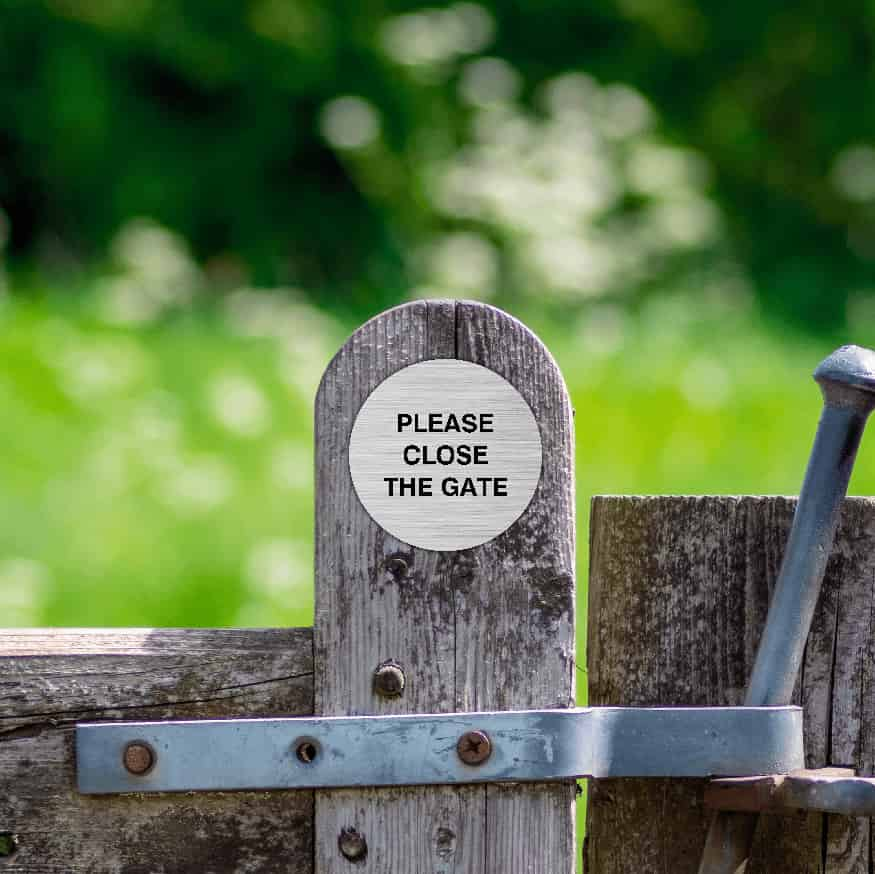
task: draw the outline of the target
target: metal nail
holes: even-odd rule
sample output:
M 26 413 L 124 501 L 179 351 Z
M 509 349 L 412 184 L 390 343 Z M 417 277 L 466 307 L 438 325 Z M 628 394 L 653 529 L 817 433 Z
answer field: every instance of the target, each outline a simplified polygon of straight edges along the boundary
M 342 855 L 348 860 L 352 862 L 361 862 L 366 858 L 368 850 L 366 841 L 364 837 L 357 829 L 350 827 L 345 827 L 341 830 L 338 840 L 338 848 Z
M 404 672 L 399 664 L 390 660 L 379 665 L 373 675 L 373 686 L 375 693 L 384 698 L 388 699 L 400 697 L 403 693 L 406 681 Z

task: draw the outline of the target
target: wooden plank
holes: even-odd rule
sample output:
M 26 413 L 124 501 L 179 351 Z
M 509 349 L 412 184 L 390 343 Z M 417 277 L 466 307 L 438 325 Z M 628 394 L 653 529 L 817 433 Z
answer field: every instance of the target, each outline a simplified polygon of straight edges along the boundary
M 832 635 L 834 648 L 830 662 L 831 672 L 827 686 L 830 698 L 829 719 L 826 729 L 827 747 L 825 757 L 830 764 L 866 768 L 865 757 L 862 744 L 863 723 L 873 718 L 873 704 L 863 694 L 864 672 L 872 656 L 873 559 L 859 550 L 872 547 L 872 518 L 869 514 L 845 512 L 843 539 L 835 546 L 833 560 L 834 572 L 830 582 L 835 591 L 833 598 L 835 622 Z M 831 815 L 826 817 L 824 862 L 826 874 L 868 874 L 872 869 L 870 819 L 866 817 L 848 817 Z
M 550 354 L 525 326 L 493 307 L 460 302 L 457 309 L 457 357 L 491 368 L 516 386 L 530 406 L 541 429 L 543 462 L 540 484 L 524 516 L 503 535 L 469 552 L 473 575 L 456 589 L 456 704 L 458 709 L 496 709 L 563 708 L 575 706 L 575 537 L 573 416 L 564 382 Z M 487 790 L 487 872 L 560 872 L 574 870 L 576 784 L 572 782 L 510 787 L 490 786 Z
M 592 501 L 589 654 L 590 701 L 594 704 L 693 705 L 741 703 L 795 507 L 794 499 L 775 497 L 600 497 Z M 869 688 L 873 643 L 871 616 L 875 601 L 875 500 L 847 499 L 808 643 L 802 676 L 795 698 L 805 706 L 807 768 L 851 766 L 871 775 L 873 758 L 870 704 L 862 690 Z M 591 781 L 585 866 L 593 874 L 636 870 L 677 874 L 696 871 L 708 821 L 701 781 Z M 762 817 L 748 874 L 868 871 L 872 865 L 868 821 L 803 814 Z
M 312 634 L 309 629 L 223 629 L 0 630 L 0 834 L 17 834 L 18 850 L 0 861 L 3 871 L 18 874 L 167 874 L 312 871 L 313 792 L 239 793 L 84 797 L 75 792 L 73 726 L 77 721 L 231 717 L 312 714 L 313 690 Z
M 342 348 L 327 370 L 317 398 L 316 648 L 316 710 L 323 714 L 429 712 L 534 706 L 569 706 L 573 701 L 573 519 L 570 409 L 558 371 L 536 338 L 506 315 L 478 304 L 418 302 L 382 314 L 361 328 Z M 350 478 L 345 450 L 355 417 L 366 397 L 381 381 L 404 366 L 436 357 L 459 357 L 492 367 L 512 382 L 532 406 L 543 434 L 545 465 L 542 485 L 522 519 L 491 544 L 457 553 L 441 553 L 408 547 L 379 528 L 359 505 Z M 351 828 L 367 842 L 367 856 L 359 859 L 360 870 L 396 874 L 418 871 L 480 874 L 573 870 L 573 784 L 556 789 L 460 787 L 394 789 L 317 793 L 316 870 L 321 874 L 349 871 L 349 861 L 339 852 L 339 837 Z M 392 659 L 405 668 L 407 684 L 402 697 L 387 700 L 374 694 L 371 678 L 377 665 Z
M 454 703 L 453 555 L 411 548 L 387 534 L 372 521 L 358 501 L 349 474 L 347 446 L 354 419 L 364 400 L 381 381 L 406 365 L 437 357 L 455 357 L 455 305 L 419 302 L 386 312 L 361 327 L 340 350 L 326 370 L 316 400 L 316 591 L 315 595 L 316 713 L 327 715 L 421 712 L 452 712 Z M 484 820 L 485 794 L 483 789 L 413 788 L 316 793 L 316 872 L 349 872 L 349 862 L 339 851 L 338 840 L 345 829 L 355 829 L 367 841 L 367 856 L 357 867 L 369 872 L 474 871 L 483 858 L 482 834 L 467 825 Z M 371 676 L 379 663 L 394 659 L 406 672 L 404 695 L 392 700 L 375 695 Z

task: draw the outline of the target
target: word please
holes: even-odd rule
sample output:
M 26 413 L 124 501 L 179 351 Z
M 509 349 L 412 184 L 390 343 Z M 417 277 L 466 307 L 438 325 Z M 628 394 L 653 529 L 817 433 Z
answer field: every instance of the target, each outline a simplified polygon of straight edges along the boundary
M 451 412 L 446 414 L 442 413 L 397 413 L 397 432 L 411 431 L 415 433 L 494 433 L 494 413 L 482 413 L 466 412 L 459 415 Z

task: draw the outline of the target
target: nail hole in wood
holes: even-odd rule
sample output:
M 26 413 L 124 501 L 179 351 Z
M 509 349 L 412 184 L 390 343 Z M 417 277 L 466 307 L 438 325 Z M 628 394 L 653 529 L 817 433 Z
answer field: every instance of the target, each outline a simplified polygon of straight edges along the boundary
M 295 742 L 295 753 L 298 760 L 305 764 L 312 764 L 319 755 L 319 747 L 317 742 L 310 738 L 302 738 Z

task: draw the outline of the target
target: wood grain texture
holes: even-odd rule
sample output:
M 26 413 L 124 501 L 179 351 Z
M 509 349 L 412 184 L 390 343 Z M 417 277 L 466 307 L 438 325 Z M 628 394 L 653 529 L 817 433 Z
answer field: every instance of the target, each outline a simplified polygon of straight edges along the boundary
M 0 630 L 0 833 L 16 833 L 20 846 L 14 855 L 0 859 L 0 870 L 16 874 L 164 874 L 312 871 L 313 792 L 217 793 L 85 797 L 75 791 L 73 727 L 77 721 L 231 717 L 311 714 L 313 702 L 312 635 L 310 629 L 233 629 L 17 630 Z
M 317 398 L 316 649 L 316 709 L 323 714 L 430 712 L 571 705 L 574 699 L 573 656 L 573 508 L 571 412 L 560 375 L 539 341 L 507 315 L 478 304 L 418 302 L 384 313 L 359 329 L 328 367 Z M 541 485 L 527 511 L 506 533 L 483 547 L 450 554 L 412 548 L 390 537 L 366 515 L 352 488 L 346 454 L 349 433 L 362 402 L 383 379 L 410 363 L 440 357 L 456 357 L 489 366 L 510 380 L 530 403 L 541 428 L 546 463 Z M 556 787 L 441 787 L 317 793 L 316 870 L 321 874 L 349 872 L 349 863 L 338 851 L 337 839 L 342 828 L 356 828 L 367 840 L 368 854 L 356 867 L 381 874 L 424 872 L 475 874 L 573 871 L 573 784 Z M 403 697 L 386 701 L 372 692 L 373 669 L 390 658 L 403 665 L 408 682 Z
M 594 499 L 591 526 L 589 653 L 590 702 L 595 705 L 740 705 L 795 509 L 795 499 L 776 497 L 703 497 L 601 497 Z M 875 594 L 875 501 L 863 498 L 847 499 L 809 639 L 795 700 L 805 706 L 806 767 L 851 766 L 870 776 L 875 756 L 870 694 L 875 640 L 872 623 Z M 607 780 L 590 782 L 585 867 L 592 874 L 617 874 L 628 871 L 695 873 L 710 814 L 702 806 L 702 781 Z M 811 814 L 762 816 L 748 874 L 869 872 L 872 867 L 869 820 Z
M 456 584 L 456 705 L 459 710 L 553 708 L 575 706 L 575 552 L 573 415 L 564 382 L 552 357 L 525 326 L 498 310 L 478 304 L 460 303 L 457 308 L 457 356 L 497 371 L 519 390 L 535 414 L 542 437 L 542 475 L 537 489 L 524 515 L 505 533 L 468 553 L 472 575 Z M 510 872 L 566 872 L 574 869 L 576 782 L 487 787 L 487 864 L 484 870 L 490 874 Z

